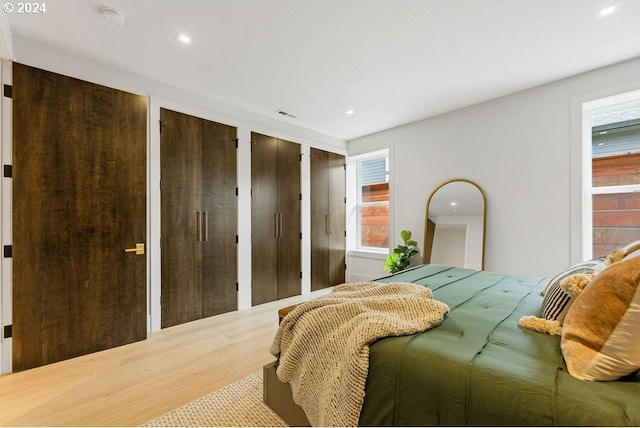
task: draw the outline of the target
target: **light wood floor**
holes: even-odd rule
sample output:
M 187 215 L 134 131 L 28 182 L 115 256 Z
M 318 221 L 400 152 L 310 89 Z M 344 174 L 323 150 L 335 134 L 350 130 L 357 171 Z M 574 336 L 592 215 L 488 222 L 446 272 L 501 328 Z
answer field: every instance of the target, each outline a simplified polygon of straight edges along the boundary
M 25 371 L 0 376 L 0 426 L 137 426 L 182 405 L 236 381 L 258 370 L 275 358 L 268 352 L 278 324 L 277 309 L 327 293 L 327 289 L 305 295 L 269 303 L 246 310 L 221 315 L 162 330 L 152 334 L 144 341 Z

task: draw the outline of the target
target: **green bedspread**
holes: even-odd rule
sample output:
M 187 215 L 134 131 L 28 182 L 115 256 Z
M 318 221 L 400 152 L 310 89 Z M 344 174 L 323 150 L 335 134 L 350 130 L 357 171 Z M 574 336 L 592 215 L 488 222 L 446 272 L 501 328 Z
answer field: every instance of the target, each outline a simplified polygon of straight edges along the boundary
M 559 338 L 536 333 L 517 326 L 520 316 L 539 313 L 542 301 L 540 291 L 546 282 L 543 278 L 508 275 L 435 265 L 423 265 L 380 280 L 378 282 L 414 282 L 431 288 L 435 298 L 449 305 L 451 312 L 439 327 L 411 336 L 386 338 L 375 343 L 370 350 L 370 362 L 360 425 L 510 425 L 573 425 L 606 426 L 640 425 L 640 381 L 624 381 L 595 383 L 574 379 L 564 368 Z

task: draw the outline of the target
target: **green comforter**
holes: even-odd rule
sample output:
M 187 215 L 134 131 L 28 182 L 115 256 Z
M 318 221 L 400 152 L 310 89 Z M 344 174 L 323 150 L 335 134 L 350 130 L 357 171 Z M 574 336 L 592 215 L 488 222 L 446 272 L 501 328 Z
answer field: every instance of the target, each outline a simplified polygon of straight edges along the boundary
M 563 363 L 559 338 L 533 332 L 517 326 L 520 316 L 539 313 L 542 301 L 540 290 L 547 281 L 541 278 L 508 275 L 435 265 L 423 265 L 380 280 L 384 282 L 404 281 L 417 283 L 431 288 L 435 298 L 449 305 L 451 312 L 439 327 L 411 336 L 386 338 L 375 343 L 370 350 L 370 362 L 360 425 L 584 425 L 605 425 L 609 426 L 640 425 L 640 383 L 636 380 L 597 383 L 578 380 L 569 375 Z

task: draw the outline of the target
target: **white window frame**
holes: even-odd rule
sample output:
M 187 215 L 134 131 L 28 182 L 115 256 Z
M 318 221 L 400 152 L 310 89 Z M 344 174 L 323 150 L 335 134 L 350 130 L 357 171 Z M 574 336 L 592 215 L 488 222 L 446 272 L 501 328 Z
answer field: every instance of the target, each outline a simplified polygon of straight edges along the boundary
M 636 185 L 611 186 L 593 187 L 592 166 L 592 120 L 594 116 L 625 109 L 640 107 L 640 89 L 582 103 L 582 117 L 581 130 L 582 140 L 581 149 L 582 155 L 581 159 L 582 167 L 582 249 L 582 260 L 587 260 L 593 258 L 593 208 L 592 199 L 593 195 L 640 192 L 640 184 Z
M 355 237 L 355 241 L 349 246 L 351 251 L 355 251 L 365 253 L 377 253 L 387 255 L 389 251 L 389 247 L 370 247 L 361 245 L 362 232 L 361 211 L 362 206 L 388 205 L 389 209 L 389 232 L 390 238 L 392 232 L 391 211 L 392 207 L 391 202 L 391 180 L 390 153 L 389 149 L 382 149 L 360 155 L 350 157 L 348 161 L 348 167 L 350 164 L 353 168 L 355 187 L 353 209 L 354 224 L 356 232 Z M 362 205 L 362 189 L 360 173 L 360 166 L 362 162 L 382 157 L 386 158 L 390 197 L 388 202 L 373 202 Z

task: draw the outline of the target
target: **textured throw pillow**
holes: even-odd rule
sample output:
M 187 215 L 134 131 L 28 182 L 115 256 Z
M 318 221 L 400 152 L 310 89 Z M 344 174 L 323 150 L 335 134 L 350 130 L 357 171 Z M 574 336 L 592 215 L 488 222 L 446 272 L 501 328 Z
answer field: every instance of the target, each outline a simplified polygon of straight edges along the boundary
M 604 270 L 577 296 L 565 318 L 561 338 L 561 348 L 570 374 L 579 379 L 597 381 L 615 380 L 633 373 L 640 368 L 640 257 L 628 257 Z
M 570 306 L 573 297 L 564 291 L 560 285 L 563 279 L 578 273 L 587 274 L 598 273 L 604 270 L 608 265 L 606 256 L 596 258 L 575 265 L 551 279 L 543 291 L 544 296 L 541 313 L 541 318 L 562 322 Z

